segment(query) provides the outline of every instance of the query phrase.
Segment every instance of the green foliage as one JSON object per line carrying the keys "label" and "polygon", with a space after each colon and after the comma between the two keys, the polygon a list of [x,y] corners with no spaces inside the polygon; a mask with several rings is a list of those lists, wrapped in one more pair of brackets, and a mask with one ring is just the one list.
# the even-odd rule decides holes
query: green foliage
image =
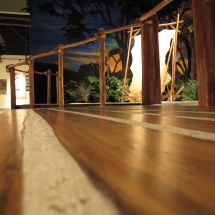
{"label": "green foliage", "polygon": [[[84,103],[91,102],[99,102],[99,88],[100,90],[99,83],[99,78],[93,76],[89,76],[77,85],[75,81],[71,81],[66,84],[65,89],[65,101],[66,103],[75,102],[86,102]],[[116,102],[120,101],[122,95],[123,83],[124,81],[112,76],[108,76],[107,78],[106,76],[106,101],[109,102]],[[126,84],[126,90],[128,91],[130,80],[131,79],[127,79]]]}
{"label": "green foliage", "polygon": [[76,100],[76,90],[77,86],[76,81],[70,80],[69,83],[68,81],[64,87],[64,99],[65,103],[69,103],[77,101]]}
{"label": "green foliage", "polygon": [[193,24],[192,26],[191,24],[188,28],[188,29],[191,34],[194,30]]}
{"label": "green foliage", "polygon": [[88,103],[89,101],[90,96],[93,94],[93,88],[85,82],[84,81],[80,82],[77,86],[76,93],[76,101]]}
{"label": "green foliage", "polygon": [[87,85],[91,86],[93,92],[94,92],[90,97],[90,101],[93,102],[99,102],[99,78],[98,78],[94,76],[89,76],[85,78],[84,81]]}
{"label": "green foliage", "polygon": [[[123,80],[121,80],[115,77],[111,76],[110,76],[106,78],[106,101],[111,102],[116,102],[120,101],[120,97],[122,96],[123,82]],[[128,84],[125,86],[128,88]],[[127,82],[128,83],[128,79]]]}
{"label": "green foliage", "polygon": [[184,88],[180,94],[182,102],[183,101],[191,101],[198,100],[198,85],[196,80],[188,80],[188,81],[184,83]]}
{"label": "green foliage", "polygon": [[[106,76],[106,101],[109,102],[115,102],[120,101],[120,97],[122,96],[123,80],[121,80],[117,78],[112,76],[108,76],[107,78]],[[91,101],[99,101],[99,79],[96,77],[92,76],[88,76],[85,80],[85,82],[89,84],[92,88],[95,93],[93,95],[91,99],[93,100]],[[130,79],[127,79],[126,86],[126,87],[128,91],[128,86]]]}

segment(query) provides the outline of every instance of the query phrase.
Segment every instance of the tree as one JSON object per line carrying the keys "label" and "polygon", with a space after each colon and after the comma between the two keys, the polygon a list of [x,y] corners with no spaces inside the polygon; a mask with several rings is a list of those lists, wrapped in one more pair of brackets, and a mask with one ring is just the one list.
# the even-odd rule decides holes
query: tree
{"label": "tree", "polygon": [[[43,2],[38,6],[40,11],[40,12],[44,12],[59,19],[65,19],[65,25],[59,30],[63,31],[63,36],[66,37],[69,42],[74,42],[83,40],[87,38],[95,35],[98,30],[98,26],[94,25],[88,22],[89,17],[97,18],[97,23],[101,23],[100,24],[99,28],[102,27],[106,29],[114,28],[120,26],[127,25],[130,23],[134,23],[136,19],[153,8],[157,4],[163,0],[138,0],[140,1],[132,0],[128,1],[124,0],[81,0],[48,0]],[[127,49],[128,43],[128,35],[127,31],[119,31],[106,36],[114,39],[119,47],[119,52],[122,63],[122,67],[124,68],[126,64]],[[191,0],[175,0],[158,12],[158,14],[160,21],[165,21],[173,19],[175,14],[184,4],[184,2],[188,2]],[[34,0],[26,0],[27,6],[24,10],[32,13],[31,4]],[[112,11],[118,11],[117,17],[112,17]]]}

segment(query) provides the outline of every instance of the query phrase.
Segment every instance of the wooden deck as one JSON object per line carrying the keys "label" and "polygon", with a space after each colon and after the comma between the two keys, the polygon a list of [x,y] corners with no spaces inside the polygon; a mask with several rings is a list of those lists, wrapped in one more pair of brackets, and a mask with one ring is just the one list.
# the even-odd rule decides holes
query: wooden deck
{"label": "wooden deck", "polygon": [[[94,183],[112,199],[125,214],[134,215],[153,214],[190,214],[200,214],[215,215],[215,107],[181,106],[174,105],[134,106],[107,106],[102,108],[98,106],[80,107],[68,107],[63,110],[55,108],[45,109],[34,109],[34,111],[45,119],[51,125],[60,141],[87,173]],[[0,174],[1,178],[0,189],[0,210],[2,215],[10,214],[16,214],[22,191],[22,144],[18,134],[23,127],[20,118],[24,117],[24,110],[13,110],[2,114],[0,118],[3,133],[0,143]],[[8,184],[8,178],[12,181]],[[12,213],[6,213],[10,209]]]}

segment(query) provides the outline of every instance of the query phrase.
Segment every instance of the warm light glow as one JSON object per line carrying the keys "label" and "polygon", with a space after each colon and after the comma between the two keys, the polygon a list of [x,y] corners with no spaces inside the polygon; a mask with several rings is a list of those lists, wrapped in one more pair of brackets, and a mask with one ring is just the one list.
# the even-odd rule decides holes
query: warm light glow
{"label": "warm light glow", "polygon": [[[175,30],[166,30],[166,29],[158,33],[159,43],[160,66],[160,70],[161,88],[161,92],[165,91],[164,90],[165,84],[167,84],[171,79],[170,75],[167,74],[167,66],[165,63],[165,58],[167,53],[170,48],[170,43],[171,39],[175,33]],[[135,44],[131,51],[133,60],[132,62],[131,69],[133,73],[133,77],[132,82],[130,88],[131,92],[137,92],[141,91],[142,87],[141,83],[142,77],[142,64],[141,57],[142,59],[141,46],[141,35],[139,35],[134,38],[135,42]]]}
{"label": "warm light glow", "polygon": [[15,78],[16,94],[16,98],[19,99],[25,99],[26,97],[26,86],[25,75],[22,73],[17,73],[15,74]]}

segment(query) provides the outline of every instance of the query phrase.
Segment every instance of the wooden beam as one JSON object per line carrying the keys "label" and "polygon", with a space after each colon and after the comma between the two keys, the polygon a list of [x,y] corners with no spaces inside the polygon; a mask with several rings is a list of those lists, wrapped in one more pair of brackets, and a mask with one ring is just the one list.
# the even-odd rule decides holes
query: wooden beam
{"label": "wooden beam", "polygon": [[97,37],[99,41],[99,68],[100,86],[100,106],[105,106],[106,100],[106,89],[105,72],[105,43],[106,35],[104,33],[105,29],[104,28],[100,28],[97,34]]}
{"label": "wooden beam", "polygon": [[51,104],[51,70],[49,70],[46,72],[47,76],[47,104]]}
{"label": "wooden beam", "polygon": [[171,90],[171,94],[170,98],[172,102],[173,101],[175,100],[175,86],[176,70],[176,62],[177,46],[177,37],[178,33],[179,19],[179,13],[177,16],[177,22],[175,34],[172,39],[173,48],[172,55],[172,77]]}
{"label": "wooden beam", "polygon": [[144,14],[139,18],[138,19],[139,22],[142,22],[146,20],[152,16],[154,14],[160,10],[172,1],[173,0],[164,0],[157,5],[151,10],[148,12]]}
{"label": "wooden beam", "polygon": [[123,85],[122,93],[121,102],[123,102],[124,98],[125,89],[126,85],[127,74],[128,70],[128,66],[130,53],[131,47],[131,43],[133,31],[133,28],[130,29],[129,38],[129,42],[127,54],[126,66],[125,71]]}
{"label": "wooden beam", "polygon": [[63,53],[63,50],[60,48],[64,45],[60,44],[58,46],[58,73],[59,71],[58,76],[58,94],[59,108],[62,109],[63,109],[64,105],[64,68],[63,55],[64,57]]}
{"label": "wooden beam", "polygon": [[56,50],[52,50],[52,51],[47,52],[32,56],[29,57],[28,60],[34,60],[38,58],[44,57],[52,55],[57,54],[57,51]]}
{"label": "wooden beam", "polygon": [[215,5],[214,1],[197,0],[193,0],[192,3],[193,13],[194,29],[194,33],[196,52],[196,65],[198,81],[198,98],[199,106],[215,106]]}
{"label": "wooden beam", "polygon": [[27,73],[28,75],[29,71],[25,71],[15,68],[15,72],[16,71],[24,73]]}
{"label": "wooden beam", "polygon": [[[161,26],[163,26],[176,25],[177,23],[177,22],[173,22],[169,23],[165,23],[159,24],[159,28]],[[180,21],[178,23],[183,23],[185,21],[182,20]]]}
{"label": "wooden beam", "polygon": [[28,64],[25,60],[24,62],[20,62],[16,64],[12,64],[7,66],[8,69],[18,67],[16,66],[28,65]]}
{"label": "wooden beam", "polygon": [[34,61],[32,60],[30,61],[29,62],[29,77],[30,93],[30,108],[33,109],[34,107],[35,101],[34,86]]}
{"label": "wooden beam", "polygon": [[161,103],[160,70],[159,54],[158,35],[158,19],[156,14],[154,14],[149,20],[148,22],[143,23],[142,28],[141,26],[141,30],[142,58],[142,104],[144,105],[159,104]]}
{"label": "wooden beam", "polygon": [[45,75],[45,76],[48,75],[44,72],[40,72],[34,71],[34,74]]}
{"label": "wooden beam", "polygon": [[11,95],[11,109],[16,109],[16,94],[15,79],[15,68],[11,68],[9,69],[10,75],[10,79]]}
{"label": "wooden beam", "polygon": [[59,104],[59,85],[58,87],[59,83],[59,77],[58,79],[59,75],[59,73],[57,70],[56,75],[56,92],[57,100],[57,104]]}

